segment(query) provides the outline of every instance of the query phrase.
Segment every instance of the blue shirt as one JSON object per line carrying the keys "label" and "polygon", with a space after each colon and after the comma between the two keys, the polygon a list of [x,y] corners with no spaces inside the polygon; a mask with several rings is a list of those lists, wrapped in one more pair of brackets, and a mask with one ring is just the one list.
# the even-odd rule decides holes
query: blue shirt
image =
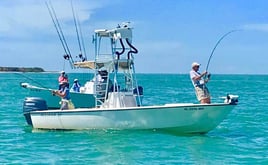
{"label": "blue shirt", "polygon": [[70,96],[69,88],[66,86],[64,88],[63,86],[60,90],[61,93],[65,93],[65,97],[64,95],[63,99],[70,100],[71,99]]}
{"label": "blue shirt", "polygon": [[75,82],[72,87],[71,89],[73,90],[71,91],[80,92],[80,84],[77,82]]}

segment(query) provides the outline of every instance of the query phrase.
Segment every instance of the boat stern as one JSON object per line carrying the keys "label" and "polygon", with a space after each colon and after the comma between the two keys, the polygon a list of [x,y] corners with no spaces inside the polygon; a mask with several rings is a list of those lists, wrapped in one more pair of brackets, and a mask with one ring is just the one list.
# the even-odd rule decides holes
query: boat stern
{"label": "boat stern", "polygon": [[37,97],[26,97],[23,103],[23,114],[26,120],[27,124],[33,126],[32,121],[30,113],[33,111],[47,110],[48,109],[46,101],[44,99]]}

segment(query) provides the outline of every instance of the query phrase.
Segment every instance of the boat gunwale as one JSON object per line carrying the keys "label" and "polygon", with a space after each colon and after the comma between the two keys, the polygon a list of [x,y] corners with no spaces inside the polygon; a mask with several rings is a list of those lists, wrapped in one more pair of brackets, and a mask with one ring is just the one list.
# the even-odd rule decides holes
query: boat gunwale
{"label": "boat gunwale", "polygon": [[[212,104],[190,104],[184,105],[186,104],[179,105],[181,104],[173,105],[167,105],[149,106],[131,107],[112,108],[80,108],[64,110],[56,109],[45,110],[31,111],[28,113],[33,114],[52,113],[71,113],[90,112],[105,112],[112,111],[110,112],[122,111],[126,111],[149,110],[164,110],[172,108],[189,108],[194,107],[192,108],[201,107],[210,107],[229,106],[235,106],[238,104],[222,103],[216,103]],[[191,111],[193,110],[183,109],[186,111]],[[193,109],[199,111],[201,109]]]}

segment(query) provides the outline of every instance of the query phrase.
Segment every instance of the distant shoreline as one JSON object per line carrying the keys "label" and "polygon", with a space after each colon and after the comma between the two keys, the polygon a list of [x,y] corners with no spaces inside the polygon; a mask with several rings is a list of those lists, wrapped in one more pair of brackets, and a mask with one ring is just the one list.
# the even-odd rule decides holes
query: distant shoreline
{"label": "distant shoreline", "polygon": [[0,67],[0,72],[44,72],[46,71],[42,68],[38,67]]}

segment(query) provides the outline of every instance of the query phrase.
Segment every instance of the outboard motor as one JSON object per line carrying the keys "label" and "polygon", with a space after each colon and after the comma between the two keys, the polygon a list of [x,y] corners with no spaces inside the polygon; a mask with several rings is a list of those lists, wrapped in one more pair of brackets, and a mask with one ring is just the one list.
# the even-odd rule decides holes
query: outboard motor
{"label": "outboard motor", "polygon": [[28,125],[32,125],[32,121],[30,116],[30,112],[33,111],[43,110],[47,110],[48,108],[45,100],[41,98],[37,97],[26,97],[23,103],[23,113],[27,122]]}
{"label": "outboard motor", "polygon": [[133,93],[137,95],[143,95],[143,87],[141,86],[139,86],[133,90]]}
{"label": "outboard motor", "polygon": [[238,102],[238,96],[236,95],[231,95],[227,94],[227,95],[224,102],[227,103],[231,104],[232,105],[236,105]]}
{"label": "outboard motor", "polygon": [[136,102],[138,106],[141,106],[142,105],[143,95],[143,87],[141,86],[139,86],[133,90],[133,93],[136,98]]}

